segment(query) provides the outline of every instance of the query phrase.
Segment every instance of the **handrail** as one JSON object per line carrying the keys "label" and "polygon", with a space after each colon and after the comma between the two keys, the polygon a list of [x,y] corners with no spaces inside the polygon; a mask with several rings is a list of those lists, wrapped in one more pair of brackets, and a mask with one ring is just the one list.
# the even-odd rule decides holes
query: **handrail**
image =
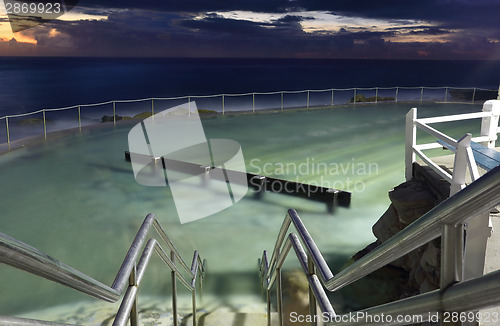
{"label": "handrail", "polygon": [[[33,247],[0,232],[0,261],[17,268],[21,269],[100,299],[110,302],[116,302],[121,296],[128,285],[128,290],[122,302],[122,307],[125,301],[127,305],[134,301],[137,290],[150,257],[154,249],[173,274],[173,281],[178,278],[194,295],[196,291],[195,284],[198,275],[200,275],[200,284],[205,272],[205,263],[201,259],[197,251],[194,252],[192,267],[187,265],[162,228],[154,214],[148,214],[139,229],[128,251],[113,283],[110,287],[63,263]],[[142,252],[142,256],[137,264],[136,262],[152,225],[171,252],[171,258],[155,239],[150,239]],[[131,304],[129,308],[119,310],[127,312],[124,317],[119,313],[116,319],[121,321],[112,325],[124,325],[132,308]],[[177,267],[176,262],[180,263],[184,271],[189,277],[189,282]],[[195,305],[192,312],[196,316]],[[196,325],[196,318],[193,318],[193,324]]]}
{"label": "handrail", "polygon": [[[293,223],[300,239],[304,243],[306,248],[308,269],[304,272],[309,276],[316,274],[324,287],[330,291],[336,291],[405,255],[411,251],[442,235],[443,255],[448,254],[454,250],[459,252],[463,249],[463,244],[453,242],[448,236],[447,229],[456,229],[458,234],[463,234],[463,225],[467,220],[484,213],[500,203],[500,165],[490,171],[461,191],[447,199],[366,255],[335,275],[331,271],[306,228],[295,210],[290,209],[286,215],[278,236],[270,261],[267,264],[267,252],[264,253],[260,263],[260,272],[265,284],[269,299],[269,292],[275,280],[280,288],[281,276],[281,264],[289,250],[284,242],[286,232]],[[473,309],[485,307],[485,303],[478,299]],[[314,303],[316,299],[323,300],[323,296],[315,297],[310,296],[310,302]],[[278,312],[281,312],[280,302],[281,294],[281,289],[278,294]],[[310,287],[316,292],[320,289],[310,283]],[[446,262],[441,268],[448,268],[451,262]],[[452,265],[461,266],[459,261],[454,261]],[[462,255],[458,254],[453,259],[462,259]],[[495,303],[500,303],[500,297],[496,297]],[[477,286],[484,286],[483,282],[479,281]],[[461,281],[460,275],[457,276],[456,282]],[[488,297],[488,304],[493,300]],[[457,237],[458,242],[464,238]],[[460,274],[459,270],[454,274]],[[500,272],[494,275],[500,276]],[[305,263],[301,259],[301,264]],[[384,308],[380,308],[383,313]],[[268,301],[268,310],[270,306]],[[439,300],[437,304],[441,304]]]}

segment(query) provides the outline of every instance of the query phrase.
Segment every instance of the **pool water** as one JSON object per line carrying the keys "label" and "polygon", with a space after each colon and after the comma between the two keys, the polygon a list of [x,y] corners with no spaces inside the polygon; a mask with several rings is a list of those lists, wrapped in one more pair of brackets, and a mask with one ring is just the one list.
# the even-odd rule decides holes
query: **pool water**
{"label": "pool water", "polygon": [[[257,260],[265,249],[272,250],[280,226],[288,208],[296,209],[334,272],[352,255],[375,240],[370,228],[389,206],[387,191],[404,181],[404,134],[405,114],[414,105],[400,103],[252,114],[236,114],[203,119],[202,122],[207,138],[229,138],[240,143],[245,160],[247,171],[297,181],[335,187],[352,193],[351,208],[337,208],[334,214],[327,213],[326,204],[268,192],[257,201],[250,190],[244,199],[217,214],[186,224],[180,224],[170,190],[166,187],[145,187],[135,182],[130,163],[124,160],[124,151],[128,149],[127,136],[133,124],[105,127],[71,134],[63,138],[0,155],[1,180],[0,187],[0,231],[35,247],[106,284],[111,284],[134,237],[145,216],[152,211],[159,218],[163,227],[187,262],[191,261],[193,249],[198,249],[209,265],[207,291],[221,295],[229,293],[258,293]],[[12,315],[90,299],[85,295],[1,264],[0,295],[0,315]],[[170,275],[155,257],[139,293],[149,295],[169,295]],[[419,104],[419,117],[444,115],[480,111],[481,105],[451,104]],[[452,137],[460,137],[466,132],[478,133],[480,121],[474,121],[443,126]],[[298,265],[290,254],[286,264],[292,269]]]}

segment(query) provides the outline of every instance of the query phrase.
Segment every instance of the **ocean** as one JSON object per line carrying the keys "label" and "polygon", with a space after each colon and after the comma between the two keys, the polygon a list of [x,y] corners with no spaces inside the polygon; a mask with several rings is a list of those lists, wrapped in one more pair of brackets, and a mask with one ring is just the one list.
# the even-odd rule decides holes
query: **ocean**
{"label": "ocean", "polygon": [[0,117],[39,110],[116,100],[194,95],[202,95],[318,89],[361,87],[416,87],[425,86],[474,87],[497,90],[500,80],[500,61],[430,61],[380,60],[272,59],[145,58],[58,58],[0,57]]}

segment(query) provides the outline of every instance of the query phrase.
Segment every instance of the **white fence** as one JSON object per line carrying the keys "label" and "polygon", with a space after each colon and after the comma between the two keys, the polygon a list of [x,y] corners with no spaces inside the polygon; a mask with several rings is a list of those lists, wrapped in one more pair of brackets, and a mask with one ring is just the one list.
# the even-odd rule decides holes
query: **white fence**
{"label": "white fence", "polygon": [[[468,169],[471,183],[480,177],[478,165],[488,170],[500,164],[499,152],[494,151],[498,134],[500,130],[498,125],[500,113],[500,99],[485,101],[482,112],[418,119],[416,108],[411,109],[406,116],[406,136],[405,157],[406,181],[413,179],[413,165],[417,156],[437,173],[441,177],[450,183],[450,197],[466,187]],[[489,212],[487,212],[467,221],[466,228],[467,233],[463,258],[464,279],[469,279],[483,275],[487,239],[493,234]],[[480,136],[473,137],[469,132],[457,140],[430,126],[432,124],[447,122],[468,120],[471,119],[481,119]],[[452,173],[447,171],[426,155],[423,151],[443,147],[451,150],[454,154]],[[417,128],[432,136],[437,141],[429,143],[417,144]],[[478,159],[487,158],[483,163],[476,160],[475,155]],[[491,157],[483,156],[484,152]],[[463,236],[457,233],[457,237]],[[473,142],[482,143],[480,145]]]}
{"label": "white fence", "polygon": [[[467,169],[469,169],[472,182],[479,178],[478,168],[472,152],[471,141],[481,143],[488,148],[495,148],[495,143],[497,139],[497,135],[500,131],[498,125],[500,113],[500,100],[489,100],[484,103],[482,112],[417,119],[417,108],[411,109],[406,116],[405,172],[407,181],[412,179],[413,175],[413,164],[416,160],[417,155],[429,166],[443,178],[451,184],[450,195],[454,194],[465,187]],[[430,126],[432,124],[445,122],[469,120],[470,119],[481,119],[481,132],[480,136],[473,137],[470,133],[465,134],[463,137],[457,140]],[[451,174],[434,162],[422,151],[443,147],[452,150],[455,154],[453,170],[453,174]],[[417,144],[417,128],[436,138],[436,142],[429,143]]]}
{"label": "white fence", "polygon": [[27,113],[8,115],[0,118],[0,143],[9,148],[12,142],[31,136],[44,135],[53,131],[74,128],[81,128],[86,125],[93,124],[106,120],[115,124],[119,120],[131,118],[140,113],[152,114],[189,101],[196,101],[198,109],[221,114],[226,114],[231,111],[239,111],[254,112],[264,110],[271,110],[282,111],[292,109],[307,109],[331,107],[337,105],[356,105],[364,103],[395,102],[446,102],[473,103],[496,97],[496,90],[475,88],[433,87],[373,87],[371,88],[354,88],[294,91],[258,92],[239,94],[226,94],[161,98],[152,98],[133,100],[114,100],[100,103],[76,105],[62,108],[49,108]]}

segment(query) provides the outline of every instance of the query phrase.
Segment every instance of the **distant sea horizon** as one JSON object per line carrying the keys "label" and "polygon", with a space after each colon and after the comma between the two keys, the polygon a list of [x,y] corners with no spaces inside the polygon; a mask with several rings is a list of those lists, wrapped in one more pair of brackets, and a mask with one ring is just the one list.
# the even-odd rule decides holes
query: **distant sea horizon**
{"label": "distant sea horizon", "polygon": [[500,82],[500,61],[444,60],[341,59],[249,58],[168,58],[88,57],[0,57],[0,116],[30,112],[42,109],[56,108],[115,100],[138,99],[142,98],[226,94],[257,92],[290,91],[313,89],[364,87],[473,87],[497,90]]}

